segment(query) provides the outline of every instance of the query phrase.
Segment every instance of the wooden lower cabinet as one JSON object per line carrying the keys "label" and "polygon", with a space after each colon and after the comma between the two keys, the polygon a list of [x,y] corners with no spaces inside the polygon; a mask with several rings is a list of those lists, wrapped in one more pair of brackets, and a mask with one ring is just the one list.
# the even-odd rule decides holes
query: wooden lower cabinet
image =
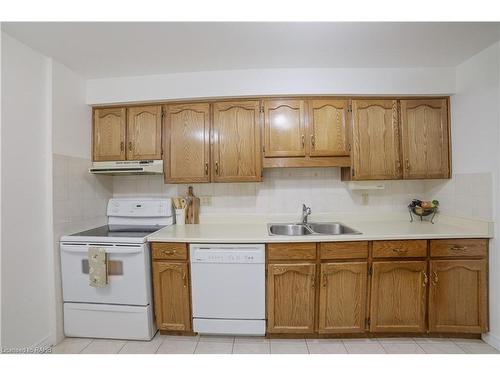
{"label": "wooden lower cabinet", "polygon": [[154,302],[156,322],[158,329],[162,330],[177,331],[191,331],[191,313],[190,306],[189,277],[189,268],[187,262],[153,261],[153,272]]}
{"label": "wooden lower cabinet", "polygon": [[339,262],[337,263],[327,263],[321,264],[321,285],[319,297],[319,320],[318,333],[326,333],[365,332],[367,289],[367,262]]}
{"label": "wooden lower cabinet", "polygon": [[430,276],[431,282],[429,300],[429,332],[441,332],[482,333],[487,331],[487,275],[486,260],[430,260]]}
{"label": "wooden lower cabinet", "polygon": [[268,315],[267,330],[270,333],[314,333],[315,292],[316,282],[316,264],[312,263],[286,263],[282,264],[268,264],[267,287],[267,311]]}
{"label": "wooden lower cabinet", "polygon": [[374,262],[372,266],[371,297],[370,332],[426,332],[426,293],[428,280],[427,271],[427,261],[389,261],[387,262]]}

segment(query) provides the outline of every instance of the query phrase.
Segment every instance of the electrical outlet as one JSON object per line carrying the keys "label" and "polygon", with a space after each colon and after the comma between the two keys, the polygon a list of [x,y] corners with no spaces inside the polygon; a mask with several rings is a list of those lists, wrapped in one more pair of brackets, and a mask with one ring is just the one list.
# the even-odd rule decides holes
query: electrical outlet
{"label": "electrical outlet", "polygon": [[210,196],[201,196],[200,199],[200,206],[211,206],[212,204],[212,197]]}

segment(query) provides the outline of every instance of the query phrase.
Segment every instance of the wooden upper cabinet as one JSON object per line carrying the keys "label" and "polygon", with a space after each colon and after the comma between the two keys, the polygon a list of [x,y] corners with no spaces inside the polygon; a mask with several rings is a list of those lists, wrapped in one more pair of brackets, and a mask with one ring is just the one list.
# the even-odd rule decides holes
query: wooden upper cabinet
{"label": "wooden upper cabinet", "polygon": [[357,180],[371,180],[400,179],[402,175],[401,170],[399,139],[398,113],[397,100],[377,100],[352,100],[352,128],[353,146],[351,156],[351,167],[352,179]]}
{"label": "wooden upper cabinet", "polygon": [[271,333],[312,333],[314,329],[315,293],[315,278],[316,280],[315,264],[309,263],[289,263],[287,264],[269,264],[268,269],[267,292],[267,304],[268,324],[267,331]]}
{"label": "wooden upper cabinet", "polygon": [[347,130],[348,106],[348,100],[338,100],[330,99],[328,100],[310,100],[308,103],[309,114],[308,129],[308,138],[310,150],[309,153],[310,156],[349,156]]}
{"label": "wooden upper cabinet", "polygon": [[375,332],[424,332],[426,328],[426,294],[428,279],[426,271],[427,267],[427,261],[395,261],[393,262],[374,262],[372,279],[371,296],[370,331]]}
{"label": "wooden upper cabinet", "polygon": [[260,101],[237,101],[235,102],[218,102],[213,104],[213,145],[212,149],[213,171],[213,180],[217,182],[232,181],[261,181],[262,171],[262,155],[260,113]]}
{"label": "wooden upper cabinet", "polygon": [[162,261],[153,261],[153,276],[154,296],[156,325],[160,330],[183,331],[191,331],[191,318],[188,264]]}
{"label": "wooden upper cabinet", "polygon": [[208,103],[190,103],[188,104],[182,104],[166,106],[164,129],[164,167],[165,183],[210,182],[210,169],[209,165],[210,151],[210,108]]}
{"label": "wooden upper cabinet", "polygon": [[447,99],[420,99],[418,100],[401,100],[401,117],[402,149],[404,165],[403,172],[405,179],[433,178],[450,178],[449,153],[449,133]]}
{"label": "wooden upper cabinet", "polygon": [[367,292],[367,262],[352,262],[342,263],[327,263],[321,264],[321,284],[319,302],[319,333],[330,333],[361,332],[365,331],[366,308]]}
{"label": "wooden upper cabinet", "polygon": [[288,100],[264,100],[264,114],[265,122],[264,126],[265,148],[264,157],[281,157],[306,156],[306,143],[305,139],[306,133],[306,125],[305,100],[286,99]]}
{"label": "wooden upper cabinet", "polygon": [[162,158],[161,137],[161,121],[162,119],[161,106],[143,106],[139,107],[130,107],[127,111],[127,160],[153,160]]}
{"label": "wooden upper cabinet", "polygon": [[94,109],[93,144],[93,161],[110,161],[125,160],[126,155],[125,151],[126,133],[126,112],[125,108],[108,108],[104,109]]}
{"label": "wooden upper cabinet", "polygon": [[488,331],[487,322],[487,271],[486,260],[431,260],[430,265],[430,275],[431,282],[429,300],[429,332],[439,332],[482,333]]}

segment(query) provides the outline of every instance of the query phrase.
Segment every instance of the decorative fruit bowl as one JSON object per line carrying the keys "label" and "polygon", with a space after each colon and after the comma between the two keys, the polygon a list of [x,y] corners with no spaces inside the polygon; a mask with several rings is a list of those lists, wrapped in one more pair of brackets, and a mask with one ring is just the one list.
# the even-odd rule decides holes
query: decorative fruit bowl
{"label": "decorative fruit bowl", "polygon": [[439,204],[438,200],[428,201],[422,201],[415,198],[408,206],[410,214],[410,222],[413,222],[413,214],[420,217],[421,222],[425,216],[433,215],[430,220],[433,225],[434,223],[434,218],[438,210]]}

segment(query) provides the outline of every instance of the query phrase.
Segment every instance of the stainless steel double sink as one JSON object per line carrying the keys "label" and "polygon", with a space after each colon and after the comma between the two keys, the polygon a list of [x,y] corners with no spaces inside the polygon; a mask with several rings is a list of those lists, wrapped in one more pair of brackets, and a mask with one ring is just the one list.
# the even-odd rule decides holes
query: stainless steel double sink
{"label": "stainless steel double sink", "polygon": [[267,225],[269,235],[299,236],[318,235],[336,235],[349,234],[353,235],[362,233],[339,222],[321,222],[319,223],[272,223]]}

